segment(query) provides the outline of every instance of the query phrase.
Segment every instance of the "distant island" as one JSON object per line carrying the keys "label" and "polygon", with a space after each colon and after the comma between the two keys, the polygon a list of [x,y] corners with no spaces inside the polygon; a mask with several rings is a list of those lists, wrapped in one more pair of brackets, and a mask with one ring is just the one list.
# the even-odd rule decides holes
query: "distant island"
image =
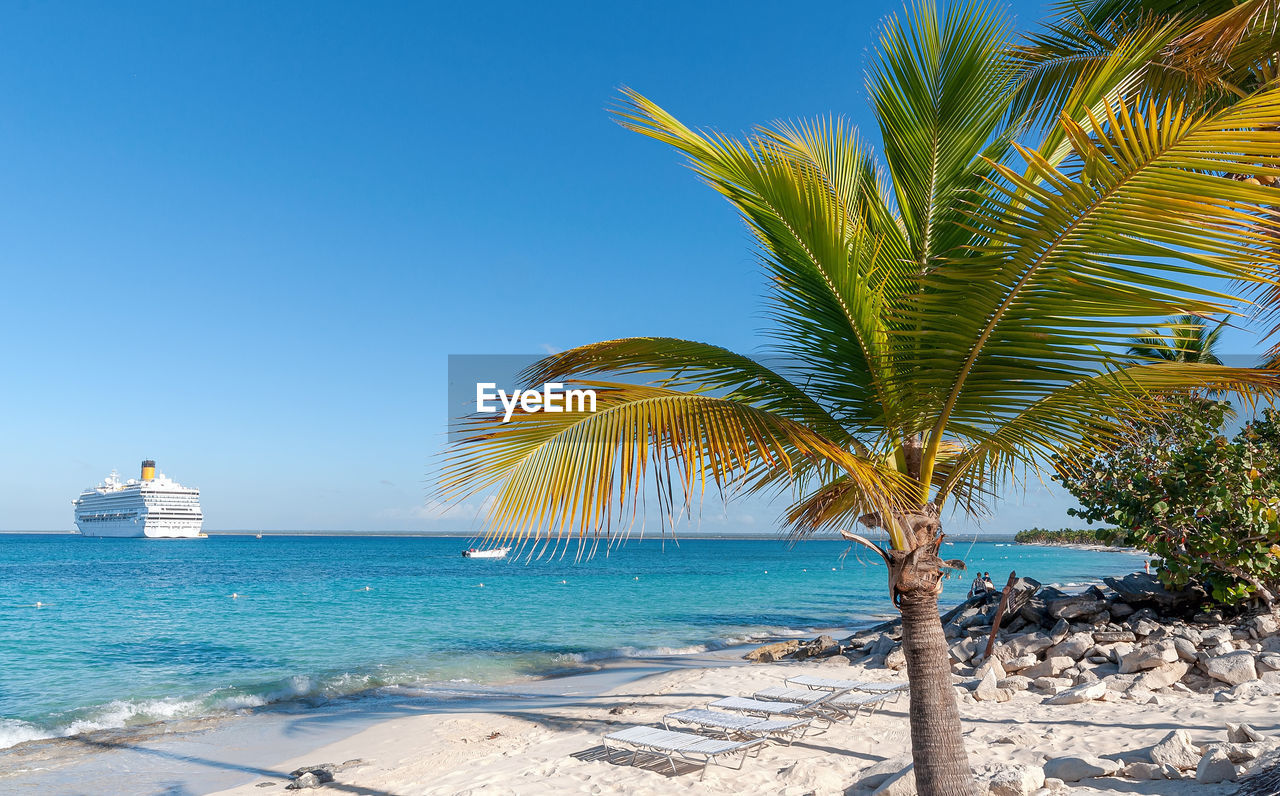
{"label": "distant island", "polygon": [[1114,544],[1117,529],[1111,528],[1084,529],[1074,528],[1066,528],[1055,530],[1040,528],[1032,528],[1015,533],[1014,540],[1017,544],[1085,547],[1089,548],[1124,549]]}

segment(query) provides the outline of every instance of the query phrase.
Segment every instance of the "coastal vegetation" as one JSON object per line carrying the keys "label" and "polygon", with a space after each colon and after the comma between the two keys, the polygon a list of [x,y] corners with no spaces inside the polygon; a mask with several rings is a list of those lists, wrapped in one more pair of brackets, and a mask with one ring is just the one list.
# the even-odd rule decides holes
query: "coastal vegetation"
{"label": "coastal vegetation", "polygon": [[[1132,360],[1129,342],[1168,317],[1232,315],[1280,266],[1272,241],[1280,228],[1265,208],[1274,196],[1260,178],[1280,177],[1280,90],[1268,83],[1230,100],[1133,78],[1190,31],[1177,20],[1135,34],[1079,72],[1041,68],[992,9],[973,3],[943,11],[922,3],[886,25],[867,88],[883,145],[879,154],[840,119],[780,124],[737,137],[693,129],[641,94],[626,90],[616,117],[624,127],[669,145],[740,212],[756,242],[769,284],[769,337],[783,367],[702,342],[659,337],[629,338],[587,345],[548,357],[524,374],[527,383],[558,382],[597,390],[597,412],[476,417],[462,422],[440,486],[445,497],[491,496],[491,536],[499,543],[624,536],[648,508],[669,519],[690,511],[708,487],[733,494],[787,491],[794,495],[782,522],[795,536],[833,530],[875,551],[887,565],[889,596],[901,614],[915,780],[921,794],[975,794],[937,602],[944,573],[963,564],[941,559],[944,508],[981,514],[1002,486],[1057,461],[1061,470],[1106,456],[1138,423],[1175,414],[1183,408],[1169,395],[1275,393],[1277,373],[1181,359]],[[651,301],[700,302],[667,284],[647,287]],[[882,532],[885,546],[862,534]]]}
{"label": "coastal vegetation", "polygon": [[1142,424],[1126,443],[1115,447],[1080,466],[1066,466],[1058,477],[1082,506],[1069,512],[1090,522],[1115,523],[1115,543],[1141,548],[1163,559],[1157,572],[1166,586],[1180,589],[1192,583],[1203,586],[1215,600],[1233,605],[1253,598],[1273,605],[1280,592],[1280,414],[1268,408],[1228,439],[1224,427],[1231,413],[1228,403],[1192,396],[1177,401],[1181,410],[1159,421]]}
{"label": "coastal vegetation", "polygon": [[1067,528],[1052,530],[1037,527],[1020,531],[1015,536],[1015,542],[1021,544],[1060,545],[1113,545],[1115,529],[1107,528],[1091,529]]}

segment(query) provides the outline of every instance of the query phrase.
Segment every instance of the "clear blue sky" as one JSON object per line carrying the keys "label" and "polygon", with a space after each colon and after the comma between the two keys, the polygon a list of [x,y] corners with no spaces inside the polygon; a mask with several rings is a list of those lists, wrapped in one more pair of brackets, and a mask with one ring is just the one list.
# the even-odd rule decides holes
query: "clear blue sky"
{"label": "clear blue sky", "polygon": [[[867,128],[863,76],[878,23],[901,2],[860,3],[825,3],[791,15],[772,3],[485,3],[467,9],[415,3],[33,3],[8,6],[0,32],[0,251],[5,279],[0,308],[5,383],[0,400],[5,455],[0,460],[0,530],[71,528],[71,498],[115,466],[130,476],[145,456],[182,481],[202,488],[209,529],[426,529],[475,527],[467,518],[437,516],[425,503],[432,460],[444,441],[447,354],[531,353],[624,335],[663,334],[704,340],[751,352],[760,342],[762,280],[746,233],[729,208],[658,144],[619,129],[604,112],[621,84],[636,87],[690,122],[735,132],[767,120],[842,113]],[[987,526],[995,530],[1064,520],[1062,499],[1034,492]],[[703,522],[707,529],[768,529],[772,510],[751,504]],[[1021,28],[1039,18],[1040,2],[1013,6]]]}

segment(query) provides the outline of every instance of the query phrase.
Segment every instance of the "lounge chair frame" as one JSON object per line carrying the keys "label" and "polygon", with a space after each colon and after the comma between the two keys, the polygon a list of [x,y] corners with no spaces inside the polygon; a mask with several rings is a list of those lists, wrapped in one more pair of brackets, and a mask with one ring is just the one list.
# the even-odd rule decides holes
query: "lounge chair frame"
{"label": "lounge chair frame", "polygon": [[[621,750],[625,752],[629,748],[632,753],[629,765],[634,765],[640,753],[644,752],[665,758],[672,769],[673,775],[680,773],[676,763],[677,758],[695,765],[701,763],[700,781],[704,778],[708,767],[714,763],[733,770],[740,770],[748,756],[756,756],[768,741],[767,737],[742,741],[724,740],[644,725],[636,725],[604,735],[604,745],[607,751]],[[740,756],[737,765],[733,767],[721,762],[719,758]],[[716,743],[728,745],[717,748]]]}

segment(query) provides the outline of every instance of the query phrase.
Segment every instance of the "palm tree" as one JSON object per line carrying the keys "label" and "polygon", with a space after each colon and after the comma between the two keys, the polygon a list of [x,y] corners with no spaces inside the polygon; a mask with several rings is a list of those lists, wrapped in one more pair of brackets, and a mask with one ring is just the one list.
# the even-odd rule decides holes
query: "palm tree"
{"label": "palm tree", "polygon": [[[1172,101],[1114,102],[1083,119],[1064,115],[1036,142],[1013,144],[1021,120],[1009,118],[1015,94],[1008,33],[996,12],[974,4],[942,12],[923,1],[912,16],[888,23],[867,86],[884,145],[878,158],[842,121],[780,124],[737,138],[690,128],[641,94],[626,90],[616,116],[625,127],[672,146],[740,212],[754,236],[770,286],[771,348],[780,366],[703,342],[654,337],[601,341],[547,357],[524,374],[529,383],[564,381],[598,390],[595,413],[517,413],[509,421],[482,415],[463,421],[441,477],[441,493],[453,501],[482,493],[491,499],[490,536],[506,544],[623,537],[654,508],[667,517],[688,510],[709,486],[732,494],[792,489],[784,524],[796,535],[836,531],[875,550],[888,565],[890,598],[900,612],[911,691],[909,716],[917,785],[922,794],[972,794],[976,789],[965,753],[937,600],[948,563],[939,557],[944,507],[979,512],[1000,485],[1041,472],[1055,453],[1087,457],[1118,441],[1131,420],[1167,412],[1169,392],[1275,390],[1280,374],[1204,363],[1126,361],[1129,339],[1160,319],[1182,313],[1231,315],[1240,301],[1229,286],[1259,284],[1280,262],[1265,240],[1271,219],[1248,211],[1266,190],[1221,176],[1246,164],[1257,173],[1280,174],[1280,134],[1262,125],[1280,120],[1280,90],[1260,91],[1240,103],[1208,113]],[[649,300],[700,301],[671,286],[651,286]],[[887,537],[884,548],[854,530],[858,523]]]}
{"label": "palm tree", "polygon": [[1216,345],[1224,327],[1221,322],[1211,329],[1205,319],[1192,315],[1181,315],[1174,319],[1165,327],[1167,334],[1157,328],[1150,329],[1141,336],[1134,338],[1128,350],[1130,355],[1141,360],[1180,362],[1221,365],[1223,361],[1216,355]]}

